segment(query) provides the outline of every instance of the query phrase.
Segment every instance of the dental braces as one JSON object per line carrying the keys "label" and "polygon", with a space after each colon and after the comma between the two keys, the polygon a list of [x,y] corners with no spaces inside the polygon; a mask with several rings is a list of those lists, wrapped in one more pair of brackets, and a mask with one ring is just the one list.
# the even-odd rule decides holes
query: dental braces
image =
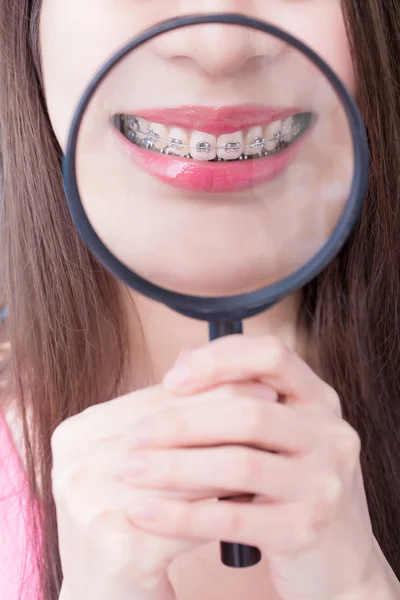
{"label": "dental braces", "polygon": [[271,138],[255,137],[251,144],[241,145],[240,142],[229,142],[224,146],[214,146],[207,142],[197,142],[195,146],[183,144],[181,139],[174,137],[170,137],[166,140],[161,139],[159,134],[146,125],[146,132],[141,129],[139,121],[131,118],[129,122],[129,139],[133,142],[140,141],[143,146],[147,149],[153,149],[156,143],[166,144],[168,147],[159,149],[161,153],[182,152],[184,149],[188,151],[185,156],[190,156],[190,151],[194,149],[196,152],[208,154],[212,151],[222,150],[229,154],[237,154],[239,151],[247,157],[245,153],[246,149],[257,150],[261,157],[267,151],[266,145],[274,142],[277,150],[283,144],[288,136],[297,137],[302,129],[299,123],[293,123],[289,132],[286,125]]}

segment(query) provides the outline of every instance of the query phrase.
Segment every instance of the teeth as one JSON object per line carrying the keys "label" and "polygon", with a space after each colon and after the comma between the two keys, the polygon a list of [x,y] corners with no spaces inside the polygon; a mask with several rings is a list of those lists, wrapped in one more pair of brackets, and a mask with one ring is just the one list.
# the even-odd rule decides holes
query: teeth
{"label": "teeth", "polygon": [[169,153],[174,154],[180,156],[184,156],[188,154],[188,147],[190,139],[189,135],[186,130],[175,127],[171,127],[167,135],[166,139],[168,139],[168,145]]}
{"label": "teeth", "polygon": [[125,116],[123,122],[124,131],[126,136],[131,142],[135,142],[137,138],[137,134],[139,130],[139,124],[138,120],[134,117],[129,116]]}
{"label": "teeth", "polygon": [[213,160],[217,157],[217,152],[216,148],[217,140],[216,136],[197,131],[193,131],[190,141],[190,154],[192,158],[201,161],[208,161]]}
{"label": "teeth", "polygon": [[299,137],[302,132],[306,131],[312,122],[313,117],[312,113],[302,113],[275,121],[266,126],[255,126],[248,129],[217,137],[214,135],[198,131],[191,132],[179,127],[172,127],[148,121],[140,117],[130,116],[121,116],[121,130],[132,143],[136,143],[149,149],[184,157],[192,158],[201,161],[212,161],[217,159],[227,161],[265,156],[265,153],[278,151]]}
{"label": "teeth", "polygon": [[285,142],[289,143],[293,141],[300,131],[300,126],[295,120],[292,115],[283,121],[282,134]]}
{"label": "teeth", "polygon": [[244,138],[244,145],[246,146],[245,153],[247,156],[251,156],[258,155],[262,152],[264,146],[263,143],[263,130],[261,126],[257,126],[249,129],[246,134]]}
{"label": "teeth", "polygon": [[126,118],[125,116],[125,125],[127,130],[132,132],[134,133],[138,131],[139,127],[139,122],[136,118],[131,116],[127,116]]}
{"label": "teeth", "polygon": [[283,124],[281,120],[269,124],[264,130],[265,144],[265,149],[270,152],[276,150],[279,141],[277,136],[281,132]]}
{"label": "teeth", "polygon": [[227,160],[237,160],[241,155],[243,151],[243,144],[244,142],[243,133],[240,131],[232,134],[219,136],[216,143],[218,147],[217,153],[218,157]]}
{"label": "teeth", "polygon": [[149,122],[142,118],[138,117],[137,116],[136,120],[139,126],[139,130],[136,133],[136,139],[140,141],[142,141],[146,139],[148,135],[148,132],[150,128],[150,122]]}
{"label": "teeth", "polygon": [[149,137],[154,144],[154,148],[161,150],[168,147],[168,136],[169,134],[168,129],[166,126],[155,123],[150,123],[150,133]]}

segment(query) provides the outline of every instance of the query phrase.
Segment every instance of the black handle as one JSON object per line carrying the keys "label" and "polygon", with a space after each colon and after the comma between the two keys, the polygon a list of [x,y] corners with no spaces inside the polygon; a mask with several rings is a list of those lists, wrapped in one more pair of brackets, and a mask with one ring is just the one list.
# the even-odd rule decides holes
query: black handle
{"label": "black handle", "polygon": [[259,549],[255,547],[238,544],[234,544],[221,541],[220,548],[221,562],[228,567],[241,568],[249,567],[257,564],[261,559],[261,553]]}
{"label": "black handle", "polygon": [[[253,547],[240,544],[234,544],[225,542],[221,542],[220,546],[221,560],[224,565],[235,568],[243,568],[252,566],[258,563],[261,559],[261,553],[258,548]],[[210,324],[210,341],[227,335],[239,334],[243,334],[242,321],[230,322],[220,322]],[[221,501],[229,499],[225,498]]]}

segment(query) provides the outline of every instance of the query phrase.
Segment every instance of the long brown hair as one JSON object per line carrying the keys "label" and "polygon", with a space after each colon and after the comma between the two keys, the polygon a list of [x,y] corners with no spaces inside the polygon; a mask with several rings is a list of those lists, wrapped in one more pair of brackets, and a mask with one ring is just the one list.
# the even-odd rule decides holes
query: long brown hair
{"label": "long brown hair", "polygon": [[[0,0],[0,291],[2,304],[9,310],[1,335],[13,343],[8,365],[13,387],[6,393],[17,400],[23,425],[28,475],[32,497],[39,497],[43,510],[36,525],[41,534],[40,569],[43,600],[58,599],[62,577],[57,540],[57,524],[51,490],[51,434],[59,423],[89,406],[128,392],[124,383],[125,360],[128,355],[127,325],[119,286],[94,259],[78,237],[64,200],[60,166],[61,153],[51,128],[42,94],[38,37],[40,0]],[[400,531],[400,334],[400,212],[400,61],[400,3],[396,0],[343,0],[358,82],[358,99],[368,130],[372,164],[368,194],[359,226],[344,250],[328,269],[304,291],[303,317],[321,361],[326,379],[341,395],[345,418],[355,427],[362,439],[362,463],[374,533],[395,573],[400,577],[400,555],[396,532]]]}

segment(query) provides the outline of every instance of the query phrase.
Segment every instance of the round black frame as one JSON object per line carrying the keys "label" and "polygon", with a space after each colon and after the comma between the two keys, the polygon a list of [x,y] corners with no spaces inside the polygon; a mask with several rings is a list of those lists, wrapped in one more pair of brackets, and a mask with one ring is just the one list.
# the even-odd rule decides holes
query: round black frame
{"label": "round black frame", "polygon": [[[80,100],[72,121],[63,162],[63,176],[67,200],[73,220],[83,240],[100,262],[116,276],[130,287],[147,296],[168,306],[178,312],[189,317],[210,322],[238,321],[247,318],[271,307],[285,296],[301,288],[317,276],[333,259],[345,244],[359,217],[367,188],[369,164],[369,154],[365,127],[355,102],[337,75],[317,54],[290,34],[268,23],[238,14],[223,13],[221,14],[191,15],[167,20],[149,29],[128,43],[110,58],[94,77]],[[88,219],[81,202],[76,175],[76,148],[80,126],[86,110],[96,90],[110,70],[129,53],[157,36],[172,30],[201,24],[227,24],[244,26],[273,35],[302,52],[328,78],[342,103],[350,125],[354,149],[354,174],[349,197],[345,210],[331,237],[319,252],[305,265],[297,271],[279,282],[254,292],[228,297],[201,297],[179,294],[152,284],[136,274],[116,259],[99,238]]]}

